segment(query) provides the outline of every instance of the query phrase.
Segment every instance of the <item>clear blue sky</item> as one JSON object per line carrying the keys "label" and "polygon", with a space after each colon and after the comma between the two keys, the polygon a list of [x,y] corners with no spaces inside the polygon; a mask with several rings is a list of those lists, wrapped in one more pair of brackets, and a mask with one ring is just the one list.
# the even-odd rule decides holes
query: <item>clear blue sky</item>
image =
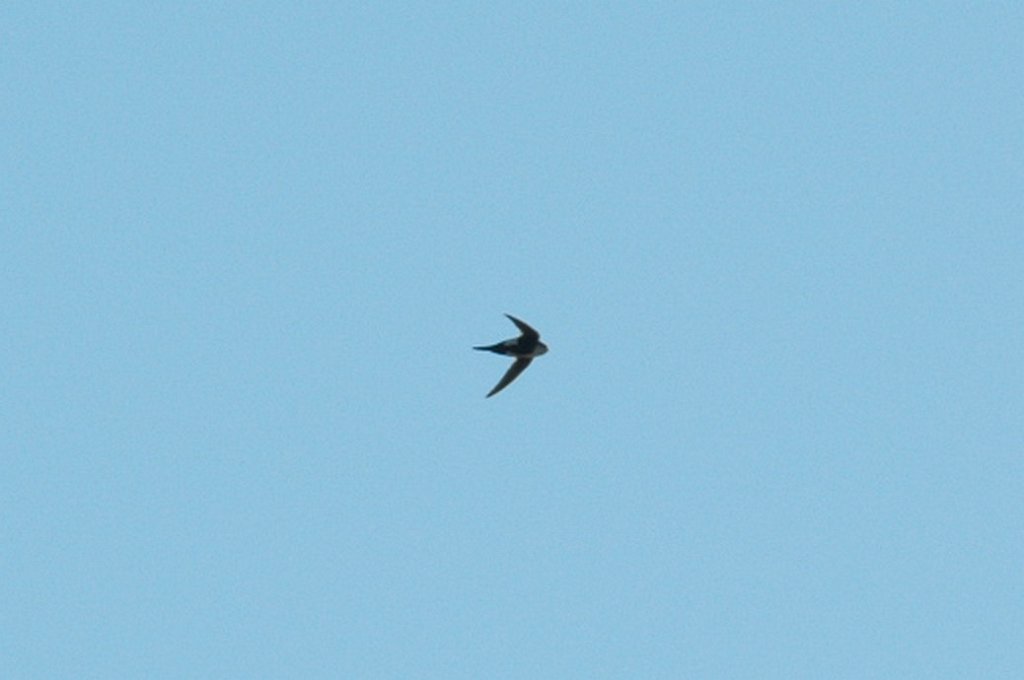
{"label": "clear blue sky", "polygon": [[[386,3],[85,3],[17,2],[0,9],[1,402],[0,407],[0,677],[13,678],[1024,678],[1024,7],[1018,3]],[[552,349],[505,391],[484,400],[509,361],[469,349],[516,335],[504,311],[535,324]]]}

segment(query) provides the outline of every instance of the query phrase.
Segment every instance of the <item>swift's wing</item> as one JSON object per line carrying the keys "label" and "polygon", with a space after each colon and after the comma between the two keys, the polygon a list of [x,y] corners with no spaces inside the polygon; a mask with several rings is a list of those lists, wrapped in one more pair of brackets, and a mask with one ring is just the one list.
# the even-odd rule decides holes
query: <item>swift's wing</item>
{"label": "swift's wing", "polygon": [[524,337],[533,342],[539,340],[540,335],[536,330],[524,322],[506,313],[505,315],[519,328]]}
{"label": "swift's wing", "polygon": [[532,359],[527,357],[523,357],[516,360],[510,367],[498,383],[486,396],[488,398],[494,395],[503,389],[516,379],[531,363]]}

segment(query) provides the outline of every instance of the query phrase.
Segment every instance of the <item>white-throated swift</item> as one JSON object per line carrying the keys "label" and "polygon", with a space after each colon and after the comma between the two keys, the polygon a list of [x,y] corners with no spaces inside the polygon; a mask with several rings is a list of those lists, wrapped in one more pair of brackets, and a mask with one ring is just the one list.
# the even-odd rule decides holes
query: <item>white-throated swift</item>
{"label": "white-throated swift", "polygon": [[504,314],[520,329],[522,334],[517,338],[504,341],[493,345],[474,347],[475,350],[488,351],[517,358],[497,384],[485,397],[489,398],[503,389],[516,379],[530,364],[533,358],[545,354],[548,350],[547,346],[540,341],[539,333],[524,322],[508,314]]}

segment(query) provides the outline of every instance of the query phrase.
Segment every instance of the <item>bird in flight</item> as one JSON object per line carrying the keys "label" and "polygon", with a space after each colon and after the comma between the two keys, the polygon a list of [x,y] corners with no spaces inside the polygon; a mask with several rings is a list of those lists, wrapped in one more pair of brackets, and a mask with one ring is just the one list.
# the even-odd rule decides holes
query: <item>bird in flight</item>
{"label": "bird in flight", "polygon": [[508,314],[504,314],[520,329],[522,334],[517,338],[506,340],[493,345],[474,347],[475,350],[490,351],[499,354],[515,357],[516,359],[501,379],[485,397],[489,398],[503,389],[516,379],[530,364],[532,359],[549,351],[547,346],[540,341],[539,333],[524,322]]}

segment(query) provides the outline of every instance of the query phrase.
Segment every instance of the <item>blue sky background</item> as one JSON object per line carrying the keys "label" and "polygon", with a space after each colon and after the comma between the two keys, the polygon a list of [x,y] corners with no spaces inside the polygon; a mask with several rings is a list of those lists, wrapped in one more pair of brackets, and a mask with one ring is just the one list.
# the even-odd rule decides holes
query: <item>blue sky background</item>
{"label": "blue sky background", "polygon": [[[10,2],[0,12],[2,459],[0,487],[0,674],[5,678],[1022,678],[1024,667],[1024,6],[1013,3],[387,3],[56,3]],[[535,324],[552,350],[502,394],[484,399],[509,362],[469,348],[516,335],[503,311]]]}

